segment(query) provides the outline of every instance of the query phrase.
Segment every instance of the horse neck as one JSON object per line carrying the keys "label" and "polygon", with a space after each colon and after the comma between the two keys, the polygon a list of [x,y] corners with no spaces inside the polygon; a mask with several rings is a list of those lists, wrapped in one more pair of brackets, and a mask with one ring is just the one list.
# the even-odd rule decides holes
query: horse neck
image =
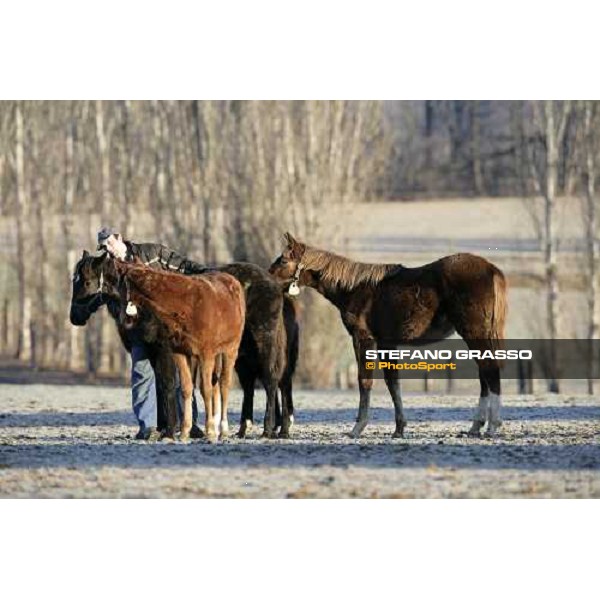
{"label": "horse neck", "polygon": [[107,284],[105,294],[113,299],[119,299],[120,297],[118,286],[118,276],[112,259],[106,258],[101,265],[101,269],[100,273],[104,280],[104,283]]}
{"label": "horse neck", "polygon": [[320,277],[316,284],[310,286],[322,295],[335,306],[342,311],[347,306],[350,297],[354,290],[349,290],[339,287],[341,286],[324,282]]}

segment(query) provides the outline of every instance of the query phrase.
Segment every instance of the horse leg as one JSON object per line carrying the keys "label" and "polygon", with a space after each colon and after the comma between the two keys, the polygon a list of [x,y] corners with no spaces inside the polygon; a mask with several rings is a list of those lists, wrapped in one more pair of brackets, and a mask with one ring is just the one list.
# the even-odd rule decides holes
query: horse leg
{"label": "horse leg", "polygon": [[481,389],[480,394],[479,403],[474,415],[472,426],[468,432],[468,436],[476,437],[480,437],[481,428],[484,426],[488,416],[490,399],[489,394],[489,387],[481,366],[479,366],[479,376]]}
{"label": "horse leg", "polygon": [[268,438],[272,438],[276,437],[275,428],[276,430],[276,413],[277,393],[278,387],[275,378],[268,374],[263,380],[263,382],[267,396],[267,402],[264,420],[264,428],[262,437]]}
{"label": "horse leg", "polygon": [[222,376],[223,360],[222,355],[220,354],[215,357],[215,361],[212,380],[211,379],[212,387],[212,405],[213,417],[215,421],[215,430],[219,438],[219,423],[222,415],[221,412],[220,384],[220,380]]}
{"label": "horse leg", "polygon": [[229,393],[235,360],[236,351],[223,354],[223,361],[222,374],[220,382],[221,402],[221,436],[226,438],[229,434],[228,413],[228,403]]}
{"label": "horse leg", "polygon": [[486,367],[485,375],[489,390],[488,421],[488,427],[485,435],[492,437],[496,435],[501,424],[500,411],[501,413],[501,389],[500,368],[496,365]]}
{"label": "horse leg", "polygon": [[480,436],[482,427],[488,422],[488,427],[486,435],[495,436],[501,424],[500,416],[501,404],[501,392],[500,371],[499,367],[495,365],[491,366],[479,366],[481,389],[481,395],[479,401],[479,405],[475,413],[474,420],[471,428],[468,433],[471,436]]}
{"label": "horse leg", "polygon": [[373,384],[372,372],[361,367],[362,360],[360,353],[368,349],[376,349],[376,344],[374,339],[360,339],[357,337],[353,337],[354,346],[356,358],[358,365],[358,380],[360,397],[359,404],[359,408],[356,423],[350,435],[353,438],[358,438],[368,424],[369,416],[370,396]]}
{"label": "horse leg", "polygon": [[162,348],[158,348],[155,357],[155,369],[158,387],[160,391],[159,395],[162,399],[163,406],[160,410],[164,413],[164,417],[165,426],[163,438],[174,439],[177,423],[177,411],[176,388],[175,382],[176,376],[176,366],[174,360],[174,356],[168,349]]}
{"label": "horse leg", "polygon": [[215,423],[215,430],[218,437],[228,436],[228,429],[225,433],[219,426],[220,421],[222,421],[221,399],[220,386],[220,377],[213,381],[212,390],[212,398],[213,416]]}
{"label": "horse leg", "polygon": [[204,401],[205,409],[205,434],[208,441],[213,442],[217,442],[217,434],[216,430],[212,404],[213,378],[215,360],[214,356],[205,357],[201,362],[201,393]]}
{"label": "horse leg", "polygon": [[286,375],[283,383],[281,387],[282,401],[286,403],[287,407],[288,414],[289,428],[291,429],[294,423],[294,409],[292,389],[292,380],[291,376]]}
{"label": "horse leg", "polygon": [[358,438],[364,430],[368,423],[369,418],[370,396],[373,384],[373,379],[368,377],[362,378],[359,377],[359,390],[360,396],[358,413],[355,426],[354,426],[350,435],[353,438]]}
{"label": "horse leg", "polygon": [[188,358],[182,354],[174,354],[174,360],[179,371],[179,375],[183,405],[181,424],[181,432],[180,437],[181,441],[185,441],[189,440],[192,423],[192,404],[193,382]]}
{"label": "horse leg", "polygon": [[282,410],[282,418],[281,429],[279,433],[279,438],[289,438],[289,433],[293,423],[293,412],[292,387],[291,377],[286,370],[279,385],[281,394]]}
{"label": "horse leg", "polygon": [[243,399],[239,430],[237,434],[237,438],[245,438],[246,434],[250,432],[253,426],[253,406],[255,382],[258,374],[255,368],[251,366],[246,358],[238,358],[235,366],[243,391]]}
{"label": "horse leg", "polygon": [[157,423],[157,431],[161,433],[165,433],[167,426],[167,415],[166,408],[167,404],[168,384],[165,380],[166,374],[162,373],[160,365],[158,364],[157,355],[153,348],[149,355],[150,363],[155,376],[156,403]]}
{"label": "horse leg", "polygon": [[294,410],[292,390],[292,379],[296,366],[298,355],[298,335],[297,330],[288,332],[288,347],[286,367],[283,374],[279,385],[281,393],[282,403],[287,405],[288,423],[288,431],[294,425]]}
{"label": "horse leg", "polygon": [[395,413],[395,430],[392,437],[395,438],[403,438],[404,430],[407,422],[404,416],[401,392],[401,381],[397,375],[386,369],[384,373],[385,382],[393,401]]}
{"label": "horse leg", "polygon": [[280,402],[279,395],[278,393],[276,398],[275,405],[275,429],[281,428],[282,424],[282,408]]}

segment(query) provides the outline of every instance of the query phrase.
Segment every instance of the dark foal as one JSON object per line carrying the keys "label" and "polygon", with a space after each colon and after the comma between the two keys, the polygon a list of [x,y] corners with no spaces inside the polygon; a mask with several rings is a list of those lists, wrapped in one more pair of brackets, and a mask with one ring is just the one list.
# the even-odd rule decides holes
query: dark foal
{"label": "dark foal", "polygon": [[[285,438],[289,437],[294,411],[292,395],[292,379],[298,358],[299,331],[296,305],[294,301],[285,297],[280,285],[272,276],[258,266],[247,263],[234,263],[219,267],[219,270],[231,274],[241,282],[246,292],[246,325],[236,365],[236,369],[244,394],[240,426],[238,436],[244,438],[253,425],[253,403],[256,379],[262,382],[267,395],[267,402],[264,421],[264,437],[273,437],[277,436],[276,429],[280,426],[279,437]],[[281,412],[277,398],[278,386],[281,392],[282,402]]]}
{"label": "dark foal", "polygon": [[[318,291],[338,308],[344,325],[351,336],[359,369],[360,402],[357,421],[351,435],[357,438],[367,425],[371,390],[373,383],[371,372],[360,368],[362,352],[369,349],[391,349],[391,344],[421,344],[425,341],[444,339],[456,331],[472,350],[493,350],[502,346],[507,306],[507,286],[503,273],[486,259],[469,254],[455,254],[418,268],[408,268],[398,264],[364,264],[296,241],[291,234],[286,233],[284,251],[272,264],[270,271],[293,292],[300,286],[308,286]],[[489,435],[494,435],[500,424],[501,389],[500,366],[496,361],[478,361],[481,396],[469,434],[478,435],[487,421]],[[399,379],[386,371],[386,383],[394,404],[396,425],[394,437],[402,437],[406,423],[403,412]]]}

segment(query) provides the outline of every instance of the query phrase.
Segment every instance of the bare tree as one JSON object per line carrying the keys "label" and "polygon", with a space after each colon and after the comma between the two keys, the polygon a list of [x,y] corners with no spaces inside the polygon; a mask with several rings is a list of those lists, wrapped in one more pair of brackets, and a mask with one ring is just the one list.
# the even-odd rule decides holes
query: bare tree
{"label": "bare tree", "polygon": [[527,142],[530,181],[536,194],[542,196],[543,204],[541,237],[545,272],[544,279],[546,291],[546,333],[550,341],[549,374],[548,385],[551,392],[559,392],[559,378],[556,339],[560,338],[561,330],[560,317],[558,263],[558,224],[556,207],[559,184],[559,164],[562,159],[562,154],[565,150],[564,139],[567,122],[572,106],[571,101],[541,101],[532,103],[533,124],[534,130],[525,138]]}
{"label": "bare tree", "polygon": [[[74,238],[74,201],[76,181],[75,168],[75,137],[76,121],[74,112],[75,106],[71,103],[66,116],[64,146],[65,150],[64,154],[65,158],[64,182],[65,182],[62,222],[66,253],[65,252],[65,274],[68,278],[73,272],[77,259],[77,251]],[[67,318],[64,326],[70,333],[68,347],[67,363],[70,369],[75,370],[82,366],[82,356],[81,339],[78,330],[70,325]]]}
{"label": "bare tree", "polygon": [[588,327],[587,336],[589,341],[588,362],[588,393],[593,395],[595,380],[593,376],[597,358],[595,354],[595,341],[599,339],[600,327],[600,316],[598,312],[598,295],[600,281],[598,275],[598,262],[600,258],[600,250],[598,240],[597,206],[596,189],[595,185],[597,174],[596,170],[599,140],[597,131],[599,126],[598,119],[599,115],[597,102],[591,101],[583,101],[583,144],[585,160],[585,223],[586,227],[585,231],[588,285],[587,290],[588,318]]}
{"label": "bare tree", "polygon": [[16,218],[17,230],[18,282],[19,290],[19,331],[17,356],[20,360],[30,362],[32,358],[31,323],[32,300],[29,287],[30,269],[29,237],[27,232],[30,216],[30,203],[26,191],[24,148],[25,143],[24,106],[23,101],[16,101],[15,106],[15,163],[17,210]]}

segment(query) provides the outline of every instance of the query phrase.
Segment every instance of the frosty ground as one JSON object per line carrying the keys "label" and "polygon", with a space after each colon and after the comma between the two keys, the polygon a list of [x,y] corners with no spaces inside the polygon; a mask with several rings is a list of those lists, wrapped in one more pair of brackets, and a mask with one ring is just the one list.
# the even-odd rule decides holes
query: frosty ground
{"label": "frosty ground", "polygon": [[[389,398],[380,390],[373,397],[372,421],[359,441],[348,438],[356,412],[357,392],[297,391],[295,397],[297,416],[291,440],[261,440],[258,424],[247,441],[233,437],[215,445],[202,441],[180,444],[136,442],[133,437],[136,430],[129,407],[129,390],[115,387],[61,385],[0,385],[0,497],[231,497],[235,498],[386,497],[390,498],[485,497],[600,497],[600,399],[582,395],[505,396],[503,436],[493,440],[464,438],[460,434],[468,428],[476,396],[406,395],[407,437],[403,440],[392,440],[393,412]],[[239,415],[241,394],[234,389],[229,419],[235,424]],[[262,417],[265,395],[258,391],[255,405],[258,423]]]}

